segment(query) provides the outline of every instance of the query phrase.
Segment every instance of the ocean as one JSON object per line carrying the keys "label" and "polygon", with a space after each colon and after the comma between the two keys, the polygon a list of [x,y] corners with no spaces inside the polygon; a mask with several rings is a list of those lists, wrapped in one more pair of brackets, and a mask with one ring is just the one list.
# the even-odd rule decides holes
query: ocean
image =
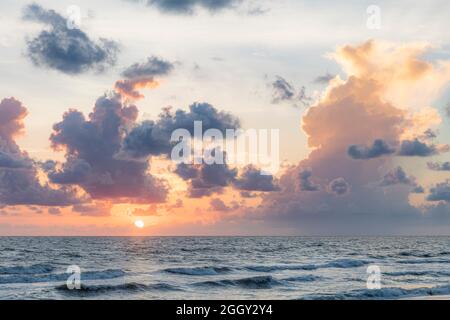
{"label": "ocean", "polygon": [[[444,295],[450,294],[450,237],[0,237],[0,299],[395,299]],[[79,289],[69,289],[66,282],[71,273],[65,273],[70,265],[81,270]],[[368,266],[379,268],[379,286],[375,289],[367,287]]]}

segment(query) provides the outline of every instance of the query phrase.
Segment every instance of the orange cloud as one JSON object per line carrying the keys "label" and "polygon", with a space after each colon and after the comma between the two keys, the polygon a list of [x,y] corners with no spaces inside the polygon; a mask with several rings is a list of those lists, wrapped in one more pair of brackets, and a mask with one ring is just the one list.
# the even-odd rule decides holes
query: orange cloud
{"label": "orange cloud", "polygon": [[150,78],[129,79],[123,80],[118,80],[115,84],[115,90],[121,95],[126,98],[130,100],[135,100],[142,99],[144,96],[137,90],[142,89],[150,89],[155,88],[159,86],[159,82],[150,77]]}

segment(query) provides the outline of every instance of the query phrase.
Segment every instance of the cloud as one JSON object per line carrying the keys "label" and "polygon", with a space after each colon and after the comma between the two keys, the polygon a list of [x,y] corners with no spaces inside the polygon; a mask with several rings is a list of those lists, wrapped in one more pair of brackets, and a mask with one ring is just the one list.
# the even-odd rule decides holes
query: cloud
{"label": "cloud", "polygon": [[423,138],[426,139],[433,139],[437,137],[437,133],[431,129],[427,129],[423,134]]}
{"label": "cloud", "polygon": [[159,82],[154,78],[156,77],[168,75],[173,69],[174,65],[171,63],[154,56],[152,56],[142,63],[135,63],[123,71],[121,75],[127,79],[119,80],[115,84],[115,90],[124,97],[130,100],[136,100],[145,97],[137,90],[146,88],[150,89],[159,86]]}
{"label": "cloud", "polygon": [[382,186],[390,186],[400,184],[410,185],[413,184],[413,180],[409,177],[407,175],[404,170],[400,167],[398,167],[393,170],[385,174],[380,184]]}
{"label": "cloud", "polygon": [[425,193],[425,189],[422,186],[418,185],[414,187],[411,191],[411,193],[420,194],[421,194]]}
{"label": "cloud", "polygon": [[439,183],[434,187],[430,189],[430,193],[427,197],[428,202],[429,201],[444,201],[448,203],[450,203],[450,181],[448,180],[445,182]]}
{"label": "cloud", "polygon": [[[193,198],[198,198],[210,195],[214,193],[221,193],[223,189],[231,184],[235,180],[237,173],[236,169],[229,168],[228,163],[220,164],[207,164],[203,164],[199,166],[197,177],[190,180],[189,191],[189,196]],[[220,150],[215,152],[221,152]]]}
{"label": "cloud", "polygon": [[152,57],[148,57],[146,61],[142,63],[136,63],[132,65],[126,69],[122,72],[122,76],[128,79],[146,78],[151,77],[168,75],[174,68],[174,65],[170,62],[164,60],[155,56],[150,56]]}
{"label": "cloud", "polygon": [[438,149],[433,145],[427,145],[427,144],[420,141],[417,138],[413,140],[405,140],[401,142],[399,153],[400,156],[414,156],[425,157],[434,155],[438,153]]}
{"label": "cloud", "polygon": [[94,202],[96,203],[86,204],[81,204],[75,205],[72,207],[72,211],[78,213],[82,216],[86,216],[99,217],[108,216],[110,215],[110,211],[112,207],[111,204],[102,202]]}
{"label": "cloud", "polygon": [[24,126],[23,121],[27,114],[27,110],[22,103],[14,98],[4,99],[0,102],[0,204],[5,205],[31,205],[54,206],[66,206],[83,201],[72,188],[63,187],[61,188],[54,188],[47,183],[40,183],[38,176],[38,168],[33,160],[29,158],[28,154],[20,149],[14,139],[23,132]]}
{"label": "cloud", "polygon": [[221,199],[215,198],[213,200],[212,198],[210,202],[211,210],[215,211],[224,212],[226,212],[232,210],[232,208],[227,206]]}
{"label": "cloud", "polygon": [[281,76],[276,76],[276,78],[270,85],[272,89],[272,103],[277,104],[283,102],[291,102],[296,107],[297,107],[296,103],[298,102],[302,104],[303,106],[307,106],[311,103],[312,99],[306,95],[305,88],[306,87],[302,87],[297,91],[292,84],[291,84]]}
{"label": "cloud", "polygon": [[228,112],[220,111],[208,103],[195,103],[190,105],[188,112],[179,109],[172,113],[170,109],[166,109],[161,113],[156,121],[145,121],[131,130],[124,140],[123,152],[129,156],[134,157],[145,157],[151,155],[166,155],[170,153],[173,145],[170,140],[173,131],[177,129],[187,129],[192,136],[194,135],[194,121],[201,121],[203,131],[210,129],[216,129],[225,134],[226,129],[236,129],[240,128],[240,120]]}
{"label": "cloud", "polygon": [[28,158],[19,153],[9,153],[2,151],[0,151],[0,168],[7,168],[14,169],[25,168],[29,168],[33,165],[32,160]]}
{"label": "cloud", "polygon": [[47,210],[49,214],[55,215],[59,215],[61,214],[61,210],[59,208],[55,207],[49,207],[51,208],[47,208],[49,209]]}
{"label": "cloud", "polygon": [[234,185],[236,189],[240,190],[251,191],[261,191],[265,192],[278,191],[279,189],[272,175],[263,175],[261,170],[252,165],[250,165],[245,167],[239,177],[234,181]]}
{"label": "cloud", "polygon": [[224,9],[228,9],[233,8],[243,0],[144,0],[147,5],[155,7],[163,12],[179,14],[192,14],[199,8],[205,9],[211,12],[216,12]]}
{"label": "cloud", "polygon": [[273,93],[273,103],[276,103],[287,100],[291,100],[294,98],[295,94],[295,90],[293,86],[283,78],[277,75],[276,80],[275,79],[272,83]]}
{"label": "cloud", "polygon": [[192,165],[183,163],[179,163],[181,164],[178,164],[174,172],[184,180],[188,180],[196,178],[198,175],[198,169]]}
{"label": "cloud", "polygon": [[[360,146],[353,155],[360,158],[368,158],[383,153],[390,153],[392,149],[380,142],[366,147],[368,141],[394,142],[407,140],[406,135],[413,128],[430,128],[437,124],[434,117],[413,117],[415,113],[426,110],[450,78],[450,70],[445,64],[420,61],[425,49],[415,44],[392,44],[370,41],[356,46],[349,45],[338,48],[335,54],[330,55],[342,66],[347,76],[344,80],[338,76],[330,82],[318,101],[309,108],[301,120],[302,129],[306,136],[310,152],[305,159],[286,169],[279,179],[281,191],[261,194],[261,204],[256,208],[247,208],[249,219],[265,220],[272,227],[287,228],[294,233],[317,234],[354,234],[355,230],[362,234],[396,233],[414,230],[420,230],[435,219],[434,214],[427,215],[433,208],[416,207],[409,197],[419,185],[400,168],[393,167],[393,157],[377,157],[370,161],[354,161],[348,154],[349,145]],[[350,187],[343,197],[337,197],[331,191],[331,182],[341,177]],[[403,184],[408,187],[384,189],[379,187],[381,180],[383,185]],[[434,88],[423,91],[417,100],[417,88]],[[341,180],[336,180],[335,186],[346,186]],[[380,175],[380,168],[386,168],[388,174]],[[329,182],[326,188],[320,187],[325,181]],[[305,188],[316,192],[304,192]],[[336,190],[346,191],[345,187]]]}
{"label": "cloud", "polygon": [[128,80],[128,79],[116,81],[115,85],[115,89],[117,93],[118,93],[125,98],[131,100],[137,100],[145,97],[137,89],[150,89],[159,86],[159,83],[151,77],[149,78],[143,78]]}
{"label": "cloud", "polygon": [[354,159],[370,159],[380,157],[384,155],[389,155],[395,152],[395,148],[390,147],[386,142],[381,139],[376,139],[371,147],[367,147],[363,145],[353,145],[349,146],[347,152],[350,157]]}
{"label": "cloud", "polygon": [[55,150],[65,149],[66,153],[66,160],[59,169],[48,170],[48,177],[53,183],[64,184],[74,184],[80,186],[94,199],[108,199],[118,201],[127,201],[141,203],[164,202],[167,192],[165,182],[152,176],[148,173],[149,167],[148,161],[138,161],[116,158],[122,145],[126,129],[133,125],[137,117],[138,112],[135,105],[122,104],[119,95],[113,94],[101,96],[96,102],[94,109],[87,120],[81,112],[72,109],[65,113],[61,122],[55,124],[50,139],[52,146]]}
{"label": "cloud", "polygon": [[134,217],[135,216],[155,216],[159,215],[158,211],[158,207],[156,204],[152,204],[146,208],[143,209],[139,208],[134,209],[132,213]]}
{"label": "cloud", "polygon": [[298,185],[300,190],[303,191],[317,191],[319,190],[319,186],[314,184],[311,180],[310,180],[312,176],[312,170],[309,168],[299,171],[298,176]]}
{"label": "cloud", "polygon": [[450,162],[446,161],[448,162],[438,163],[440,162],[429,162],[428,161],[427,166],[430,170],[439,171],[450,171]]}
{"label": "cloud", "polygon": [[347,194],[350,190],[350,186],[346,181],[344,178],[338,178],[331,181],[328,186],[328,191],[336,195],[343,195]]}
{"label": "cloud", "polygon": [[247,191],[241,191],[240,194],[241,197],[244,198],[253,198],[257,197],[257,194]]}
{"label": "cloud", "polygon": [[450,101],[445,108],[445,112],[448,118],[449,117],[450,119]]}
{"label": "cloud", "polygon": [[73,157],[75,158],[70,158],[65,162],[60,170],[57,170],[54,168],[50,170],[47,170],[49,179],[54,183],[61,184],[78,184],[82,183],[88,179],[91,173],[92,169],[88,162],[82,159],[80,159]]}
{"label": "cloud", "polygon": [[53,10],[47,10],[37,4],[31,4],[24,8],[24,19],[41,23],[50,26],[50,29],[42,31],[34,38],[27,41],[27,55],[36,66],[45,67],[59,71],[68,74],[78,74],[90,70],[94,70],[101,71],[108,66],[114,65],[116,60],[116,56],[119,50],[117,44],[113,41],[101,38],[97,41],[93,41],[86,33],[76,28],[68,28],[67,23],[67,19],[62,16]]}
{"label": "cloud", "polygon": [[313,82],[319,84],[328,84],[331,80],[335,78],[336,76],[327,72],[325,75],[319,76],[315,78]]}

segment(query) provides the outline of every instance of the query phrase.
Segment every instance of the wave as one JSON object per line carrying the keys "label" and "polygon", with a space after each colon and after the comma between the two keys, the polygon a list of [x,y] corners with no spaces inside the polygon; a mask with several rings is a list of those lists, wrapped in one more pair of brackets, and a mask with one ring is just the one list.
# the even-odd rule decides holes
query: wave
{"label": "wave", "polygon": [[243,267],[244,270],[258,272],[265,272],[267,273],[276,271],[293,270],[313,270],[317,269],[317,265],[261,265],[257,266],[247,266]]}
{"label": "wave", "polygon": [[397,287],[384,288],[373,290],[366,289],[362,290],[354,290],[349,292],[325,295],[313,295],[304,297],[301,299],[328,300],[354,300],[375,299],[384,300],[406,298],[410,297],[433,296],[447,295],[450,294],[450,285],[444,285],[442,286],[408,289]]}
{"label": "wave", "polygon": [[356,259],[340,259],[321,265],[321,268],[349,268],[360,267],[369,264],[369,261]]}
{"label": "wave", "polygon": [[318,280],[322,278],[323,277],[312,275],[303,275],[299,276],[296,276],[282,279],[282,281],[295,282],[310,282]]}
{"label": "wave", "polygon": [[339,259],[337,260],[320,264],[291,265],[285,265],[249,266],[243,268],[249,271],[266,272],[280,271],[289,270],[314,270],[324,268],[351,268],[360,267],[368,264],[370,261],[355,259]]}
{"label": "wave", "polygon": [[291,271],[300,270],[309,271],[324,268],[352,268],[364,266],[369,263],[369,261],[356,259],[339,259],[337,260],[320,264],[305,264],[301,265],[291,264],[269,265],[259,265],[238,267],[216,266],[190,267],[167,268],[162,270],[163,272],[182,275],[195,276],[211,276],[229,273],[236,270],[242,270],[254,272],[268,273],[278,271]]}
{"label": "wave", "polygon": [[412,259],[410,260],[398,260],[395,262],[402,264],[422,264],[437,263],[442,264],[446,263],[450,263],[450,260],[446,259]]}
{"label": "wave", "polygon": [[198,276],[215,275],[231,272],[233,268],[225,267],[194,267],[190,268],[186,267],[186,268],[181,267],[179,268],[168,268],[161,271],[163,271],[169,273],[177,274],[194,276]]}
{"label": "wave", "polygon": [[43,274],[48,273],[54,270],[55,268],[54,266],[46,264],[32,264],[34,265],[26,266],[18,266],[4,267],[0,267],[0,274]]}
{"label": "wave", "polygon": [[245,289],[268,289],[272,288],[276,286],[282,286],[287,285],[291,282],[310,282],[315,281],[322,278],[314,275],[302,275],[300,276],[295,276],[278,280],[271,276],[259,276],[236,279],[226,279],[211,281],[206,281],[194,283],[195,286],[218,287],[237,287]]}
{"label": "wave", "polygon": [[179,288],[166,283],[145,284],[134,282],[113,285],[108,284],[104,285],[91,285],[81,284],[80,289],[70,289],[65,285],[56,286],[56,290],[60,291],[66,294],[83,295],[97,295],[106,293],[117,292],[133,292],[150,291],[154,290],[159,291],[177,291],[181,290]]}
{"label": "wave", "polygon": [[440,271],[420,270],[412,270],[408,271],[388,272],[384,272],[385,275],[392,276],[430,276],[435,277],[446,276],[450,276],[450,271]]}
{"label": "wave", "polygon": [[441,256],[450,255],[450,252],[448,251],[442,251],[434,253],[433,252],[429,253],[431,252],[410,251],[401,251],[403,252],[399,252],[398,255],[403,256],[409,257],[409,256],[413,257],[424,258],[428,258],[437,257]]}
{"label": "wave", "polygon": [[281,285],[282,283],[271,276],[255,276],[257,277],[252,277],[237,279],[228,279],[213,281],[206,281],[193,284],[197,286],[218,287],[228,287],[226,286],[234,287],[238,287],[246,289],[269,289],[275,286]]}
{"label": "wave", "polygon": [[[52,282],[61,281],[66,281],[70,275],[66,273],[62,273],[60,274],[19,274],[4,276],[0,276],[0,284],[9,284],[32,283]],[[86,280],[99,280],[112,279],[122,277],[126,274],[123,270],[117,269],[107,269],[109,270],[97,271],[89,271],[81,273],[81,281]]]}
{"label": "wave", "polygon": [[60,291],[66,294],[83,295],[96,295],[114,292],[119,292],[123,291],[128,292],[133,292],[150,291],[154,290],[159,291],[177,291],[182,290],[169,284],[165,283],[146,284],[134,282],[125,283],[113,285],[108,284],[104,285],[91,285],[81,284],[80,289],[70,289],[65,285],[61,285],[55,288]]}

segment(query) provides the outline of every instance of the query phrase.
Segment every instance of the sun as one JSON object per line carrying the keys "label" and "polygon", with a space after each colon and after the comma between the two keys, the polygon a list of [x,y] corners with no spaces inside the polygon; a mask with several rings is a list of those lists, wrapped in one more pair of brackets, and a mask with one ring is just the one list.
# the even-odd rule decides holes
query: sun
{"label": "sun", "polygon": [[136,220],[134,223],[136,227],[141,228],[143,228],[145,225],[143,221],[141,220]]}

